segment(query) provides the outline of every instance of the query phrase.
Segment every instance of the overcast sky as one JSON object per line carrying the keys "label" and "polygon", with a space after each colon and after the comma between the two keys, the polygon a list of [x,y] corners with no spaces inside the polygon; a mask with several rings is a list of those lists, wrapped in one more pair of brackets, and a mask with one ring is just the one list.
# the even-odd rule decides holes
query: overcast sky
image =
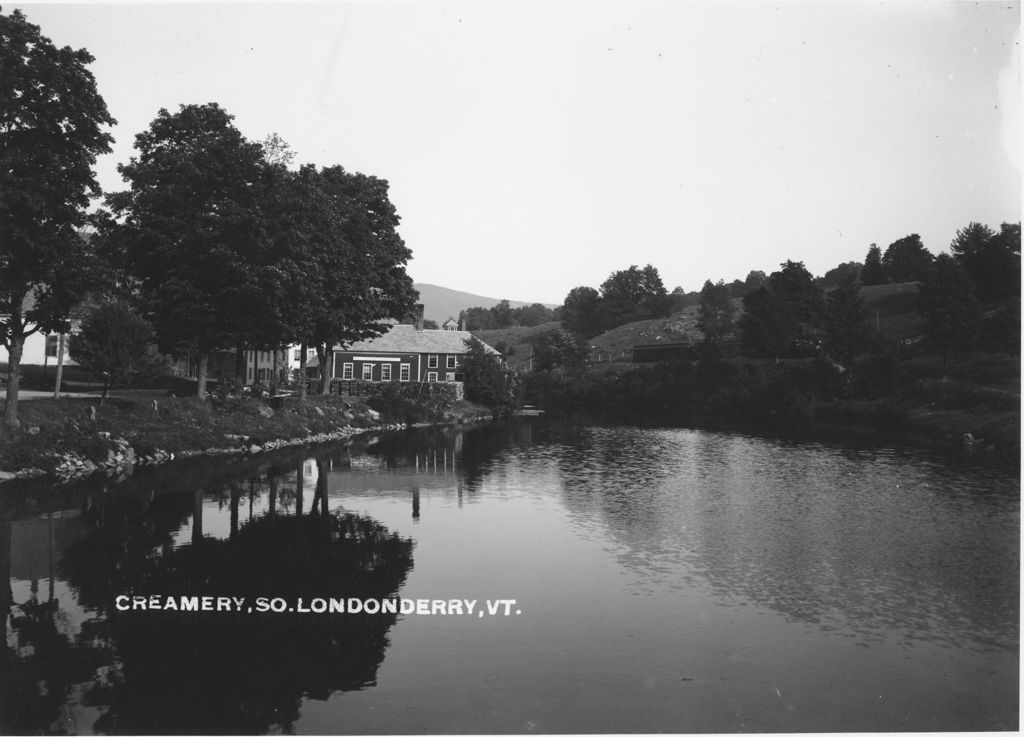
{"label": "overcast sky", "polygon": [[932,252],[946,251],[957,229],[974,220],[993,226],[1020,219],[1020,7],[1018,2],[903,2],[550,2],[246,4],[4,4],[4,13],[17,6],[57,44],[88,49],[97,59],[91,68],[117,124],[115,153],[100,160],[97,174],[106,192],[124,187],[115,166],[131,157],[134,137],[164,108],[175,111],[180,104],[217,102],[235,116],[236,127],[253,140],[276,131],[291,145],[300,164],[337,165],[387,179],[413,259],[407,268],[415,280],[498,298],[559,303],[574,285],[598,286],[612,271],[652,263],[669,288],[699,289],[704,280],[743,278],[752,268],[771,272],[785,259],[802,260],[815,275],[915,232]]}

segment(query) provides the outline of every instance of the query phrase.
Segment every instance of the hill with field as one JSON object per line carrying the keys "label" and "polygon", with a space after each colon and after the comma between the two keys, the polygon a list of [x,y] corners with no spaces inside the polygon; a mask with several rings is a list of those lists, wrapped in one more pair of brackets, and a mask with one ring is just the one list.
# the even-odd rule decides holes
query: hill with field
{"label": "hill with field", "polygon": [[[590,339],[591,360],[594,364],[632,361],[632,347],[639,345],[666,344],[683,344],[698,345],[703,341],[703,335],[697,324],[698,305],[690,305],[668,317],[633,322],[618,326]],[[861,292],[867,312],[883,336],[891,340],[900,340],[920,335],[924,332],[925,320],[917,311],[918,284],[914,282],[861,287]],[[519,370],[528,370],[530,350],[561,325],[557,322],[551,322],[533,327],[517,327],[495,330],[473,331],[480,339],[505,353],[511,365]],[[742,299],[736,298],[732,300],[737,321],[743,313]]]}

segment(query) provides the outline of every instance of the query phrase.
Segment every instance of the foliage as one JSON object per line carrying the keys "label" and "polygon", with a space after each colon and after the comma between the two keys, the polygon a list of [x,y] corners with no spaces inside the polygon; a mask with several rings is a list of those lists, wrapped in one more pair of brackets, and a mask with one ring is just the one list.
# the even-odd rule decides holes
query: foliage
{"label": "foliage", "polygon": [[87,242],[75,232],[87,222],[85,208],[100,191],[92,170],[98,154],[108,153],[113,139],[103,128],[115,124],[87,66],[95,60],[85,49],[58,48],[17,9],[9,15],[0,14],[0,237],[0,343],[10,354],[5,420],[9,427],[18,427],[18,394],[21,356],[25,339],[37,331],[62,328],[72,305],[82,296],[87,286],[83,277],[90,273],[91,253]]}
{"label": "foliage", "polygon": [[1020,223],[1014,224],[1002,223],[999,234],[978,222],[974,222],[959,230],[951,244],[950,249],[955,258],[965,270],[975,286],[976,295],[981,302],[990,303],[1020,296],[1021,276],[1020,245]]}
{"label": "foliage", "polygon": [[981,314],[971,281],[962,267],[950,255],[942,254],[935,261],[934,276],[922,285],[918,309],[926,320],[929,339],[944,352],[944,364],[948,365],[949,351],[966,349],[977,336],[981,323]]}
{"label": "foliage", "polygon": [[544,337],[536,348],[534,355],[534,370],[541,371],[549,371],[560,368],[563,373],[570,375],[579,375],[587,368],[589,356],[589,345],[579,335],[560,329]]}
{"label": "foliage", "polygon": [[137,155],[117,168],[131,189],[109,196],[108,202],[122,223],[111,230],[111,237],[124,249],[131,274],[137,279],[145,317],[153,324],[162,350],[197,350],[201,358],[198,396],[205,397],[205,357],[213,350],[233,347],[261,299],[256,270],[260,237],[259,198],[263,167],[263,148],[246,140],[233,125],[231,116],[215,103],[204,105],[183,105],[175,115],[162,108],[147,130],[135,136]]}
{"label": "foliage", "polygon": [[586,338],[590,338],[602,332],[600,309],[601,297],[597,290],[591,287],[579,286],[572,289],[565,298],[562,308],[562,322],[565,328]]}
{"label": "foliage", "polygon": [[934,257],[924,246],[918,234],[911,234],[892,243],[888,247],[882,257],[882,265],[889,280],[893,282],[926,281],[931,277],[934,269]]}
{"label": "foliage", "polygon": [[859,281],[863,265],[858,262],[844,262],[827,271],[824,276],[817,280],[820,286],[827,289],[837,287],[846,282],[855,282]]}
{"label": "foliage", "polygon": [[782,264],[782,269],[771,274],[764,285],[743,298],[744,313],[739,322],[744,351],[747,355],[773,357],[777,360],[792,349],[797,340],[809,334],[819,321],[823,306],[823,292],[801,262],[788,261]]}
{"label": "foliage", "polygon": [[882,253],[880,248],[872,242],[866,255],[864,265],[860,275],[860,280],[863,285],[868,286],[880,285],[888,282],[888,278],[882,263]]}
{"label": "foliage", "polygon": [[606,330],[633,321],[669,316],[671,308],[667,292],[656,268],[649,264],[642,269],[634,265],[625,270],[614,272],[601,286],[600,314],[602,328]]}
{"label": "foliage", "polygon": [[115,301],[103,303],[93,308],[83,321],[79,332],[71,342],[70,351],[72,358],[104,381],[103,399],[112,385],[131,385],[135,379],[150,377],[160,372],[165,365],[162,357],[152,351],[154,336],[153,327],[124,303]]}
{"label": "foliage", "polygon": [[847,281],[827,294],[822,322],[825,335],[825,347],[832,356],[847,368],[852,368],[856,357],[871,346],[875,334],[868,322],[869,315],[856,283],[852,281]]}
{"label": "foliage", "polygon": [[521,399],[521,386],[517,374],[503,362],[499,356],[488,353],[483,343],[475,338],[466,339],[467,351],[464,357],[462,367],[466,400],[488,407],[496,414],[511,414],[519,407]]}
{"label": "foliage", "polygon": [[404,267],[412,255],[397,231],[400,219],[388,195],[388,181],[371,176],[348,172],[339,166],[323,168],[318,174],[312,167],[304,167],[305,175],[319,180],[319,187],[328,199],[330,221],[335,226],[321,233],[315,241],[314,262],[319,277],[314,281],[317,298],[310,307],[310,317],[298,338],[316,348],[321,369],[322,391],[326,393],[329,382],[326,358],[331,347],[382,335],[390,329],[390,319],[401,317],[412,310],[419,297]]}
{"label": "foliage", "polygon": [[704,334],[706,342],[712,343],[731,333],[735,309],[732,303],[729,288],[721,279],[716,285],[707,279],[700,294],[700,301],[697,324]]}
{"label": "foliage", "polygon": [[501,329],[512,327],[533,327],[556,319],[553,310],[540,303],[535,303],[525,306],[512,308],[508,300],[503,300],[492,308],[476,307],[469,308],[460,312],[459,319],[465,321],[466,329],[475,331]]}

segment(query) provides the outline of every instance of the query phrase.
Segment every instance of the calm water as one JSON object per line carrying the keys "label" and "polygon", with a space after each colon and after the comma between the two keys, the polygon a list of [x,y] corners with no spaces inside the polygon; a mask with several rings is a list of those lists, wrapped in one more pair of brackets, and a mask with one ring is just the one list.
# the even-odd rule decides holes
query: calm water
{"label": "calm water", "polygon": [[[138,473],[126,482],[7,486],[0,497],[0,576],[10,575],[9,590],[0,589],[6,641],[0,666],[0,733],[443,733],[962,730],[1017,729],[1019,651],[1019,478],[999,471],[943,464],[912,453],[856,450],[688,430],[558,428],[526,423],[502,428],[418,432],[248,460],[211,459]],[[416,599],[475,601],[473,613],[428,614],[287,612],[351,599],[373,602]],[[236,596],[230,611],[153,611],[150,603]],[[145,596],[146,610],[130,608],[134,596]]]}

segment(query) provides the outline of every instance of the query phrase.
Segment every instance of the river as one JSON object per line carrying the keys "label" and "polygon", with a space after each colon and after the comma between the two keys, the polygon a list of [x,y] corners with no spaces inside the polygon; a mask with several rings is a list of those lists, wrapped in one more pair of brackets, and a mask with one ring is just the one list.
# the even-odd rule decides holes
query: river
{"label": "river", "polygon": [[21,483],[0,488],[0,572],[11,584],[0,596],[6,636],[0,679],[0,733],[329,733],[333,734],[1001,730],[1018,728],[1020,477],[1004,471],[936,459],[918,452],[790,442],[694,430],[556,426],[529,419],[504,426],[410,431],[249,458],[213,457],[142,470],[122,481],[94,478],[74,484]]}

